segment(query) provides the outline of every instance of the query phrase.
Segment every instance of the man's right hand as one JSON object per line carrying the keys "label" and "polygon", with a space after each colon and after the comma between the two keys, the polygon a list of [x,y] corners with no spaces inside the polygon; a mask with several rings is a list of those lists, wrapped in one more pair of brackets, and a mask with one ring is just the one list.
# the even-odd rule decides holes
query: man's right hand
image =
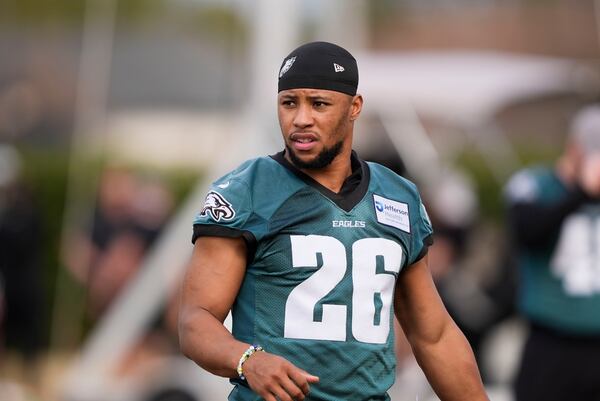
{"label": "man's right hand", "polygon": [[310,374],[294,365],[285,359],[279,356],[265,352],[255,352],[243,365],[244,376],[245,376],[251,389],[261,396],[267,401],[300,401],[304,400],[310,389],[309,383],[318,383],[319,378]]}

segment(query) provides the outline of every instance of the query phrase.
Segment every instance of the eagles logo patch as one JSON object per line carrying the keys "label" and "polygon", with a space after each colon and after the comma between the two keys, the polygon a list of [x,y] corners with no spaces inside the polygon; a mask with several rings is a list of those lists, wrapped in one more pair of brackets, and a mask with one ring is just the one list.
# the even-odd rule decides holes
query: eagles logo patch
{"label": "eagles logo patch", "polygon": [[222,195],[215,191],[211,191],[207,194],[204,206],[199,215],[203,217],[209,216],[217,222],[221,220],[227,221],[232,220],[235,216],[235,212],[232,206]]}
{"label": "eagles logo patch", "polygon": [[280,71],[279,76],[280,79],[291,67],[295,61],[296,60],[296,56],[295,56],[286,60]]}

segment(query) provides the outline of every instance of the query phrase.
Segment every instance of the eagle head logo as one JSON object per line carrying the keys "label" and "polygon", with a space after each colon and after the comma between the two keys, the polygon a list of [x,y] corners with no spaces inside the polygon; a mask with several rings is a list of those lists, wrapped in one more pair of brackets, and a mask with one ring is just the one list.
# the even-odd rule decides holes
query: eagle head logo
{"label": "eagle head logo", "polygon": [[296,59],[296,56],[295,56],[286,60],[279,73],[279,78],[281,78],[292,66]]}
{"label": "eagle head logo", "polygon": [[204,217],[209,215],[216,221],[222,220],[227,221],[231,220],[235,216],[235,212],[231,204],[220,194],[214,191],[210,191],[206,197],[204,206],[201,212],[200,211],[200,216]]}

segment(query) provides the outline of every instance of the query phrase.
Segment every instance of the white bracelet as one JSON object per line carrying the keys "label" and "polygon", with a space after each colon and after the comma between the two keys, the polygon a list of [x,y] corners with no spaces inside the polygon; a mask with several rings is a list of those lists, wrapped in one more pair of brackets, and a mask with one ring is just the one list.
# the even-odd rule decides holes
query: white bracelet
{"label": "white bracelet", "polygon": [[239,376],[241,380],[246,380],[246,379],[243,373],[243,365],[251,355],[252,355],[256,352],[263,351],[265,350],[259,345],[251,345],[242,355],[238,363],[237,370],[238,376]]}

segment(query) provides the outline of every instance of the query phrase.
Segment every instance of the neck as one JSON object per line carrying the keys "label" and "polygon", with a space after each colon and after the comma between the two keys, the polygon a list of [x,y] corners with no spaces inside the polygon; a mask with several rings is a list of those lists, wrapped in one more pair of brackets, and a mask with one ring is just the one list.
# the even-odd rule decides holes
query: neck
{"label": "neck", "polygon": [[[344,182],[352,173],[351,160],[351,148],[344,148],[336,158],[326,167],[322,169],[299,169],[304,173],[323,186],[335,193],[338,193],[341,189]],[[291,162],[286,152],[285,158]]]}

